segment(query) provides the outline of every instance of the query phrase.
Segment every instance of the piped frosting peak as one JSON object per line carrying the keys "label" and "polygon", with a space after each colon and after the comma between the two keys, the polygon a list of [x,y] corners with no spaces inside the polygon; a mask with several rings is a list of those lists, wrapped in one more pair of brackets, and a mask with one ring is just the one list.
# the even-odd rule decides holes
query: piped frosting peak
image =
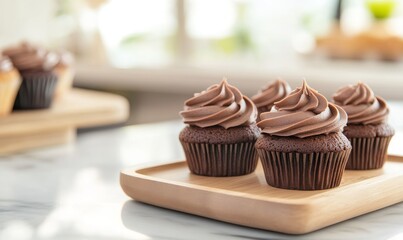
{"label": "piped frosting peak", "polygon": [[369,86],[361,82],[357,83],[359,84],[353,85],[349,85],[344,87],[340,89],[334,94],[333,99],[335,103],[343,108],[347,112],[348,116],[348,124],[361,124],[365,125],[370,124],[378,124],[386,122],[389,112],[389,110],[385,100],[380,97],[376,96]]}
{"label": "piped frosting peak", "polygon": [[341,132],[347,121],[347,116],[344,110],[340,107],[328,102],[326,98],[314,89],[308,86],[305,79],[300,87],[291,92],[288,96],[274,104],[274,106],[270,112],[265,112],[260,115],[261,121],[257,124],[262,130],[263,133],[278,136],[292,136],[302,138],[335,132]]}
{"label": "piped frosting peak", "polygon": [[270,110],[273,106],[275,102],[280,100],[287,96],[291,91],[291,88],[287,82],[281,79],[277,79],[277,80],[267,85],[263,88],[255,95],[250,99],[255,103],[255,104],[257,108],[261,111],[270,111]]}
{"label": "piped frosting peak", "polygon": [[228,84],[227,80],[224,78],[221,82],[210,87],[206,90],[196,94],[185,102],[184,110],[180,112],[184,122],[190,125],[201,127],[221,126],[227,129],[233,127],[252,124],[256,121],[257,113],[256,107],[250,99],[242,94],[237,88]]}

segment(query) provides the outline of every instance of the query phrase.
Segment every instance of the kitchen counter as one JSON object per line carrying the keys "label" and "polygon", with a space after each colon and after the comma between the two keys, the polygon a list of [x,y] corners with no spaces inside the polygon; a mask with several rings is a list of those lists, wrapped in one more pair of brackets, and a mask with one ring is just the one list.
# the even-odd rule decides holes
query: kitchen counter
{"label": "kitchen counter", "polygon": [[192,93],[197,89],[201,90],[216,83],[224,77],[228,78],[229,82],[240,89],[245,94],[251,95],[255,94],[258,88],[279,77],[284,79],[294,88],[301,85],[302,79],[306,78],[309,84],[329,98],[337,88],[354,83],[360,80],[364,81],[381,96],[386,96],[390,99],[403,100],[403,96],[400,91],[403,87],[402,75],[403,71],[403,62],[355,61],[344,60],[308,59],[298,57],[286,56],[282,58],[276,58],[254,63],[249,62],[233,63],[226,62],[220,65],[216,62],[212,63],[195,63],[188,62],[184,65],[152,66],[147,67],[119,68],[102,65],[96,65],[81,63],[77,64],[77,76],[74,84],[85,87],[93,87],[97,88],[141,91],[148,92],[155,92],[158,85],[158,92],[180,94],[187,94]]}
{"label": "kitchen counter", "polygon": [[[178,134],[183,125],[177,121],[100,130],[80,133],[75,144],[34,151],[0,158],[0,240],[29,239],[145,239],[385,239],[394,240],[403,239],[403,203],[399,204],[340,223],[306,235],[294,236],[244,227],[156,207],[134,201],[125,195],[119,186],[119,173],[121,169],[144,163],[163,163],[183,159],[183,154],[178,140]],[[397,117],[403,114],[402,108],[394,111],[393,125],[399,129],[403,129],[402,124]],[[394,143],[394,149],[398,148],[397,142],[402,142],[402,136],[399,132]]]}

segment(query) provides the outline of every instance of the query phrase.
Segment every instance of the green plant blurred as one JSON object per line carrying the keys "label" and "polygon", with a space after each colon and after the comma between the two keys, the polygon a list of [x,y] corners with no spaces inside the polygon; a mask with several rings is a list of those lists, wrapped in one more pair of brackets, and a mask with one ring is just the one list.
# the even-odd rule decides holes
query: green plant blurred
{"label": "green plant blurred", "polygon": [[383,20],[388,18],[392,15],[394,10],[396,6],[396,1],[394,0],[367,0],[367,6],[370,12],[375,19],[379,20]]}
{"label": "green plant blurred", "polygon": [[235,25],[237,26],[234,30],[233,34],[229,36],[213,41],[213,45],[217,50],[222,52],[228,55],[232,54],[238,51],[242,53],[247,52],[253,49],[253,44],[250,31],[249,30],[245,23],[246,21],[246,15],[247,5],[244,3],[239,3],[237,6],[237,22]]}
{"label": "green plant blurred", "polygon": [[231,36],[230,36],[216,40],[213,42],[215,47],[219,50],[226,54],[230,54],[236,52],[236,51],[245,52],[251,48],[252,46],[252,41],[250,35],[250,34],[246,29],[240,28],[235,31],[235,33]]}
{"label": "green plant blurred", "polygon": [[131,34],[122,39],[120,43],[121,46],[127,46],[141,42],[146,40],[147,39],[147,35],[145,34]]}

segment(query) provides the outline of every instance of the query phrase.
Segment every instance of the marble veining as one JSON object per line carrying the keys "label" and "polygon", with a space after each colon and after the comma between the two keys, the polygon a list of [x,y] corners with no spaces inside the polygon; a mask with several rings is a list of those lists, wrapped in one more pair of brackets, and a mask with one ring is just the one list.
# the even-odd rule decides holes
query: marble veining
{"label": "marble veining", "polygon": [[295,236],[249,228],[152,206],[131,200],[121,190],[119,184],[119,171],[134,165],[148,163],[161,163],[183,159],[183,155],[177,136],[183,125],[178,122],[168,122],[158,124],[142,125],[80,133],[75,144],[32,151],[22,154],[0,158],[0,240],[27,239],[56,239],[60,240],[75,239],[145,239],[177,240],[200,239],[315,239],[377,239],[394,240],[403,239],[403,203],[399,204],[334,225],[307,235]]}

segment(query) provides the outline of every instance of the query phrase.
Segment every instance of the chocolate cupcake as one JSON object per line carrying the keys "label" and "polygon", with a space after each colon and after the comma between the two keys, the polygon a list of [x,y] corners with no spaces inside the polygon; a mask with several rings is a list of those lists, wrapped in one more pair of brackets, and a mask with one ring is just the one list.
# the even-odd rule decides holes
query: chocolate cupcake
{"label": "chocolate cupcake", "polygon": [[50,107],[53,97],[57,82],[57,76],[53,71],[59,57],[54,53],[45,50],[26,43],[23,43],[18,46],[11,47],[3,51],[3,54],[9,56],[14,65],[19,71],[22,77],[22,83],[16,98],[14,105],[14,109],[41,109]]}
{"label": "chocolate cupcake", "polygon": [[351,149],[351,145],[347,138],[341,132],[347,121],[347,116],[344,110],[340,107],[328,102],[325,97],[307,85],[304,80],[302,87],[297,88],[281,101],[275,103],[270,112],[265,112],[260,115],[261,120],[257,125],[262,129],[262,133],[255,145],[261,160],[267,183],[274,187],[287,189],[306,190],[314,190],[327,189],[339,186]]}
{"label": "chocolate cupcake", "polygon": [[184,150],[188,165],[191,172],[198,175],[219,177],[244,175],[251,173],[255,170],[257,163],[257,156],[254,145],[260,133],[260,131],[256,125],[257,109],[251,100],[245,96],[236,88],[228,84],[225,79],[219,84],[214,85],[202,92],[196,94],[185,102],[185,109],[179,113],[187,125],[181,132],[179,138]]}
{"label": "chocolate cupcake", "polygon": [[288,83],[283,80],[279,79],[276,80],[276,81],[267,85],[263,88],[255,95],[251,97],[251,99],[255,104],[258,110],[258,121],[260,120],[259,117],[262,112],[270,111],[273,106],[275,102],[279,101],[285,97],[291,92],[291,88]]}
{"label": "chocolate cupcake", "polygon": [[18,72],[14,67],[12,63],[9,58],[4,56],[0,55],[0,116],[4,116],[9,114],[12,110],[16,95],[19,89],[21,82],[21,77]]}
{"label": "chocolate cupcake", "polygon": [[335,103],[341,106],[348,113],[348,123],[343,132],[350,141],[352,145],[352,151],[346,169],[358,170],[380,169],[384,164],[389,143],[394,134],[394,130],[387,122],[389,111],[386,101],[380,97],[374,95],[374,92],[365,84],[361,82],[355,85],[350,85],[339,89],[333,97]]}

